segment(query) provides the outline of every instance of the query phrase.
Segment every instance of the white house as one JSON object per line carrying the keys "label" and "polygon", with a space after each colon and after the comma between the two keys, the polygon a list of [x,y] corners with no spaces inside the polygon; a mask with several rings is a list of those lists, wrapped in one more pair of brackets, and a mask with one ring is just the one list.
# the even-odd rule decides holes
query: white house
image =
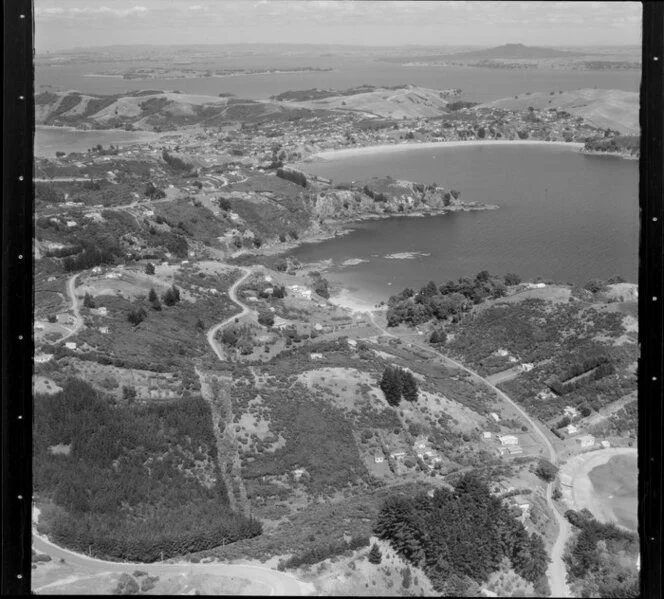
{"label": "white house", "polygon": [[78,345],[74,342],[66,342],[65,345],[66,348],[71,350],[75,350],[77,346]]}
{"label": "white house", "polygon": [[573,424],[569,424],[569,425],[565,427],[565,430],[568,435],[572,435],[578,433],[578,428],[574,425]]}
{"label": "white house", "polygon": [[610,443],[608,440],[604,440],[600,442],[600,444],[602,447],[603,448],[608,448],[610,447]]}
{"label": "white house", "polygon": [[396,460],[402,460],[406,457],[406,452],[404,451],[396,451],[391,453],[391,457]]}
{"label": "white house", "polygon": [[97,266],[93,267],[91,272],[96,275],[101,274],[102,270],[101,267]]}
{"label": "white house", "polygon": [[520,366],[522,371],[524,372],[528,372],[534,369],[534,364],[532,363],[522,363]]}
{"label": "white house", "polygon": [[101,326],[103,327],[99,327],[99,330],[101,334],[108,334],[109,332],[109,327],[105,326]]}
{"label": "white house", "polygon": [[53,354],[45,354],[41,353],[43,354],[36,354],[34,357],[34,362],[37,363],[45,363],[49,361],[53,358]]}
{"label": "white house", "polygon": [[580,444],[582,448],[584,448],[593,447],[595,443],[595,439],[593,435],[588,434],[580,437],[577,440]]}
{"label": "white house", "polygon": [[488,431],[486,431],[482,433],[482,438],[486,440],[491,439],[492,437],[492,433]]}
{"label": "white house", "polygon": [[490,417],[494,419],[495,422],[499,422],[500,421],[500,417],[494,412],[491,412],[490,415]]}
{"label": "white house", "polygon": [[566,406],[563,411],[564,415],[570,418],[575,418],[579,416],[580,414],[578,410],[574,407],[570,406]]}
{"label": "white house", "polygon": [[310,359],[313,360],[320,360],[324,358],[323,354],[319,353],[311,353],[310,355]]}
{"label": "white house", "polygon": [[501,445],[505,446],[514,445],[518,445],[519,441],[517,437],[513,435],[503,435],[498,437],[499,441],[500,441]]}

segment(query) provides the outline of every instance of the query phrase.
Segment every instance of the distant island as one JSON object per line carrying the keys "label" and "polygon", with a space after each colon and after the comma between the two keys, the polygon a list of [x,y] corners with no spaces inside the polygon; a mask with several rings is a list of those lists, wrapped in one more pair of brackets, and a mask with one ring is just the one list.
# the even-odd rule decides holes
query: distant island
{"label": "distant island", "polygon": [[640,69],[640,59],[638,54],[632,50],[626,51],[614,50],[609,54],[601,54],[596,51],[570,51],[544,47],[528,46],[518,43],[511,43],[496,47],[457,53],[414,56],[381,57],[376,60],[384,62],[398,63],[404,66],[470,66],[488,68],[515,69],[535,69],[539,68],[577,70],[631,70]]}
{"label": "distant island", "polygon": [[330,67],[300,67],[278,68],[244,69],[240,68],[208,69],[180,68],[149,67],[145,68],[134,68],[124,71],[120,70],[88,74],[87,77],[101,77],[120,78],[130,80],[173,79],[211,78],[248,75],[273,74],[280,74],[310,72],[328,72],[334,70]]}

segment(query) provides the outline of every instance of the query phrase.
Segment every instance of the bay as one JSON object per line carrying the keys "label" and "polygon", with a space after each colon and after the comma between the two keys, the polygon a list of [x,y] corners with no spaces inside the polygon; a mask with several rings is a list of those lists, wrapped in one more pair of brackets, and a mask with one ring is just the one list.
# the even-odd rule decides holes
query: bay
{"label": "bay", "polygon": [[[438,89],[460,88],[463,92],[461,97],[470,101],[485,102],[528,92],[569,90],[585,88],[614,89],[639,92],[640,71],[580,71],[541,69],[516,70],[469,67],[411,67],[354,57],[315,57],[279,58],[260,57],[224,59],[205,66],[211,68],[276,68],[327,67],[335,70],[322,72],[276,73],[219,77],[181,79],[125,80],[121,78],[93,77],[88,75],[111,69],[123,70],[129,66],[125,63],[105,63],[101,62],[36,68],[36,90],[77,90],[85,93],[104,94],[117,94],[133,90],[179,90],[184,93],[211,95],[230,92],[241,98],[262,99],[287,91],[316,88],[345,89],[364,84],[383,86],[411,84]],[[132,62],[134,68],[142,65]]]}
{"label": "bay", "polygon": [[86,152],[90,148],[99,144],[105,147],[112,145],[127,145],[133,143],[155,141],[159,139],[160,134],[144,131],[133,132],[121,130],[78,130],[74,128],[64,127],[37,126],[35,130],[34,145],[35,157],[54,158],[57,151],[63,151],[67,153],[76,152]]}
{"label": "bay", "polygon": [[461,191],[461,200],[499,205],[499,210],[423,217],[396,217],[353,224],[347,235],[318,243],[301,245],[289,253],[303,262],[332,261],[328,277],[333,284],[348,289],[367,301],[378,302],[406,287],[419,288],[431,279],[440,283],[486,270],[498,274],[513,272],[528,280],[538,276],[556,281],[582,284],[592,278],[606,279],[618,274],[631,282],[636,282],[638,265],[638,162],[614,157],[583,155],[576,149],[563,146],[517,145],[455,147],[430,149],[412,148],[381,154],[337,158],[299,165],[307,172],[333,178],[336,183],[386,175],[419,182],[432,183]]}

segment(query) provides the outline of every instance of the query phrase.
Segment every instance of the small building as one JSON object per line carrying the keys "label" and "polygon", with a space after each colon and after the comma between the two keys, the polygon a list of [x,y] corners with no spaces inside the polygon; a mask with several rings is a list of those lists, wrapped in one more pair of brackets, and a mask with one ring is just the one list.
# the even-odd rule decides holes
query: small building
{"label": "small building", "polygon": [[103,327],[99,327],[99,332],[102,334],[108,334],[109,332],[109,327],[105,326],[101,326]]}
{"label": "small building", "polygon": [[608,448],[610,447],[610,443],[608,440],[604,440],[600,442],[601,447],[604,448]]}
{"label": "small building", "polygon": [[500,421],[500,417],[494,412],[492,412],[491,411],[490,416],[495,422],[499,422]]}
{"label": "small building", "polygon": [[488,431],[484,431],[482,434],[482,438],[486,440],[491,439],[492,437],[492,433]]}
{"label": "small building", "polygon": [[534,364],[532,363],[522,363],[520,366],[521,370],[524,372],[528,372],[534,369]]}
{"label": "small building", "polygon": [[101,267],[97,266],[96,266],[92,268],[92,274],[97,275],[102,273],[102,271]]}
{"label": "small building", "polygon": [[513,435],[503,435],[498,437],[498,438],[502,446],[518,445],[519,441],[517,437]]}
{"label": "small building", "polygon": [[77,344],[74,342],[66,342],[65,345],[66,348],[71,350],[75,350],[77,348]]}
{"label": "small building", "polygon": [[575,418],[579,416],[580,414],[578,410],[574,407],[570,406],[566,406],[563,411],[564,415],[570,418]]}
{"label": "small building", "polygon": [[390,454],[390,457],[398,461],[402,461],[405,457],[407,452],[403,451],[395,451]]}
{"label": "small building", "polygon": [[324,358],[323,354],[319,353],[311,353],[310,355],[310,359],[313,360],[320,360]]}
{"label": "small building", "polygon": [[581,446],[582,448],[586,448],[593,447],[595,444],[595,439],[593,435],[588,434],[582,436],[577,439],[577,441]]}
{"label": "small building", "polygon": [[384,461],[384,456],[382,455],[375,455],[374,458],[375,463],[383,463]]}
{"label": "small building", "polygon": [[571,424],[569,424],[564,429],[568,435],[573,435],[579,432],[579,430],[575,425]]}
{"label": "small building", "polygon": [[53,358],[53,354],[48,354],[40,353],[42,354],[38,354],[34,355],[34,362],[37,363],[44,363],[48,362]]}

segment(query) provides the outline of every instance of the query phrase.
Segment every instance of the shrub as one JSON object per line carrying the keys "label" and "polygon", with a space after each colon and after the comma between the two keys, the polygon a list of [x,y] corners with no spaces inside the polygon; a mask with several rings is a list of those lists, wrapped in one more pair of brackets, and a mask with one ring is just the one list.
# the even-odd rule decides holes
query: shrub
{"label": "shrub", "polygon": [[113,594],[129,595],[138,594],[139,590],[139,586],[137,582],[133,577],[126,573],[123,573],[120,577],[117,586],[112,590]]}
{"label": "shrub", "polygon": [[372,546],[368,556],[369,563],[377,565],[381,563],[382,559],[382,553],[375,542]]}
{"label": "shrub", "polygon": [[264,326],[269,327],[273,326],[275,321],[274,315],[271,311],[267,310],[260,310],[258,314],[258,323]]}
{"label": "shrub", "polygon": [[535,474],[539,477],[546,482],[552,482],[555,478],[558,472],[558,468],[553,464],[547,460],[543,459],[540,459],[538,465],[535,470]]}

